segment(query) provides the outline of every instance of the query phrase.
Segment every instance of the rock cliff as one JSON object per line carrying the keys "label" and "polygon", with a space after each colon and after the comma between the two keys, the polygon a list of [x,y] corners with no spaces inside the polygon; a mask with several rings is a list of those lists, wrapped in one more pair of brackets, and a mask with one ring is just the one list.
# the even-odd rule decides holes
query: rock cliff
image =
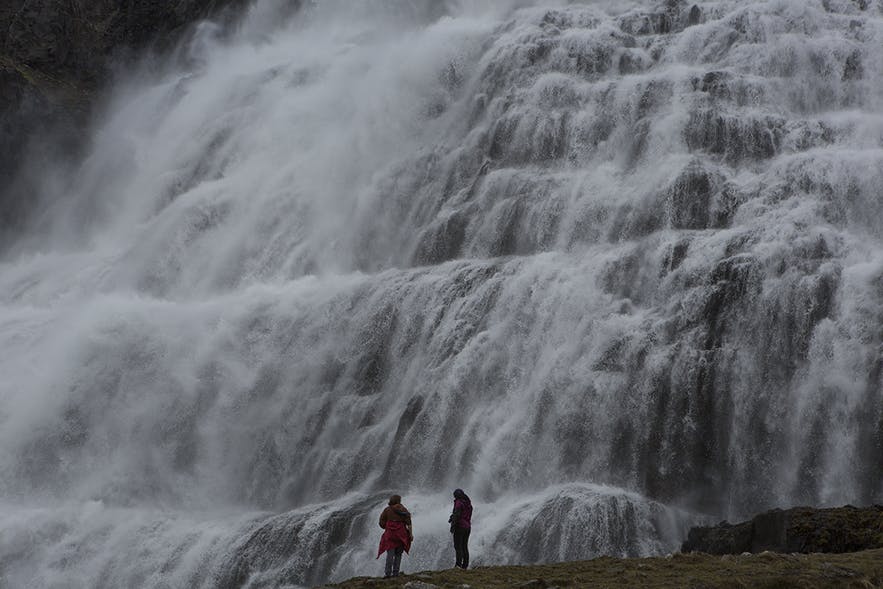
{"label": "rock cliff", "polygon": [[248,0],[181,0],[174,2],[154,0],[16,0],[0,4],[0,178],[8,179],[0,187],[0,234],[4,233],[21,221],[33,196],[27,179],[15,175],[24,160],[33,159],[38,168],[41,161],[56,161],[59,156],[75,153],[82,144],[80,135],[95,96],[109,77],[112,64],[124,66],[149,46],[160,52],[172,46],[194,22],[210,17],[229,18]]}

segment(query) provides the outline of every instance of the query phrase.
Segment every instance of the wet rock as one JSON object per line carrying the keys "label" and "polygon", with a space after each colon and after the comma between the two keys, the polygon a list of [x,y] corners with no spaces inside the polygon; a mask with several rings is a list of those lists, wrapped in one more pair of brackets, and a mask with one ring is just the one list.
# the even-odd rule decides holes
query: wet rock
{"label": "wet rock", "polygon": [[632,12],[620,18],[620,28],[625,32],[635,35],[647,35],[676,33],[690,26],[697,24],[701,21],[701,10],[696,4],[689,8],[689,4],[683,0],[667,0],[654,10],[643,12]]}
{"label": "wet rock", "polygon": [[432,584],[421,581],[410,581],[403,585],[404,589],[440,589],[437,585]]}
{"label": "wet rock", "polygon": [[414,262],[418,265],[427,265],[436,264],[456,258],[460,253],[465,236],[468,220],[457,211],[445,218],[440,220],[426,230],[420,239],[419,244],[414,255]]}
{"label": "wet rock", "polygon": [[845,61],[842,77],[843,81],[852,80],[859,80],[863,78],[864,74],[864,70],[862,62],[861,54],[858,50],[854,50]]}
{"label": "wet rock", "polygon": [[663,259],[663,263],[660,274],[662,276],[677,269],[686,257],[690,244],[690,239],[682,239],[671,246],[669,250]]}
{"label": "wet rock", "polygon": [[[518,507],[523,519],[500,531],[493,543],[500,550],[518,550],[520,564],[533,564],[547,561],[543,554],[556,554],[556,558],[563,560],[580,560],[606,553],[613,553],[634,556],[642,554],[640,536],[644,533],[658,534],[659,526],[669,515],[666,507],[654,501],[611,494],[583,485],[573,484],[561,489],[559,493],[538,504],[525,504]],[[652,541],[660,551],[665,545],[660,536]],[[574,428],[565,422],[561,427],[569,434]]]}
{"label": "wet rock", "polygon": [[635,73],[643,71],[644,67],[643,59],[640,53],[623,52],[620,56],[618,67],[620,73],[624,75]]}
{"label": "wet rock", "polygon": [[729,83],[732,81],[732,74],[722,71],[712,71],[706,73],[700,78],[693,78],[692,85],[694,89],[711,95],[717,98],[725,99],[730,97]]}
{"label": "wet rock", "polygon": [[669,189],[666,198],[669,206],[671,226],[675,229],[703,229],[709,226],[710,219],[710,210],[717,185],[721,180],[698,165],[689,165],[680,175]]}
{"label": "wet rock", "polygon": [[[343,552],[353,545],[356,538],[365,533],[365,528],[369,523],[375,525],[373,517],[367,519],[365,514],[383,501],[383,496],[375,495],[345,507],[321,514],[323,521],[318,534],[311,529],[310,519],[318,515],[294,511],[276,515],[257,523],[256,527],[237,545],[229,560],[215,575],[213,586],[219,589],[239,589],[244,586],[265,587],[270,585],[254,583],[254,577],[259,576],[273,580],[273,587],[281,584],[312,585],[322,582],[331,576],[331,571]],[[377,579],[365,579],[364,584],[374,584]],[[300,554],[303,559],[293,557]]]}
{"label": "wet rock", "polygon": [[725,114],[714,109],[704,109],[691,114],[685,130],[685,138],[689,148],[696,151],[702,151],[721,156],[731,164],[747,160],[760,160],[772,158],[778,151],[783,133],[784,121],[771,117],[745,117]]}

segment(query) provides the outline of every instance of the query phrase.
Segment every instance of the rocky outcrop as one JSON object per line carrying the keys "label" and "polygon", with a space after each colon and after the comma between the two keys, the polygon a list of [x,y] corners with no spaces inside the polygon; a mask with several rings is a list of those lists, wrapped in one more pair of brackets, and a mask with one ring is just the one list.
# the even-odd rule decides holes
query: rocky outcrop
{"label": "rocky outcrop", "polygon": [[151,43],[163,47],[175,42],[186,27],[195,21],[216,14],[222,9],[243,3],[247,0],[180,0],[176,2],[156,0],[53,0],[40,2],[18,0],[0,5],[0,20],[4,33],[2,54],[13,61],[64,81],[87,85],[99,84],[106,72],[108,56],[121,50],[137,50]]}
{"label": "rocky outcrop", "polygon": [[883,506],[878,505],[866,508],[847,506],[839,508],[819,509],[800,507],[787,510],[776,509],[759,515],[751,520],[737,524],[730,524],[725,521],[713,527],[693,527],[682,547],[682,552],[703,552],[711,554],[740,554],[746,552],[756,553],[766,551],[790,553],[841,553],[883,548]]}

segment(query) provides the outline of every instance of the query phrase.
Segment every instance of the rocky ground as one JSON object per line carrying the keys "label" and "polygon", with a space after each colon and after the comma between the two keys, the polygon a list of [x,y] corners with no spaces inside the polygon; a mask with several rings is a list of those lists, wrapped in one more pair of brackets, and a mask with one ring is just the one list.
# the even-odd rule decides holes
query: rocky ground
{"label": "rocky ground", "polygon": [[396,587],[407,589],[548,589],[553,587],[609,589],[618,588],[688,589],[747,588],[785,589],[792,588],[870,588],[883,587],[883,549],[845,554],[780,554],[769,552],[741,555],[675,554],[667,557],[624,559],[605,558],[540,566],[479,567],[470,571],[448,570],[406,575],[395,579],[357,578],[327,588],[344,589],[384,589]]}
{"label": "rocky ground", "polygon": [[465,572],[455,569],[419,573],[388,580],[373,578],[356,578],[331,587],[338,589],[383,589],[397,587],[408,589],[483,589],[499,588],[548,589],[553,587],[710,589],[715,588],[864,588],[883,587],[883,506],[860,508],[847,506],[839,508],[819,509],[803,507],[765,512],[748,521],[735,524],[722,522],[716,526],[692,528],[681,552],[666,557],[621,559],[603,557],[587,561],[569,562],[539,566],[480,567]]}

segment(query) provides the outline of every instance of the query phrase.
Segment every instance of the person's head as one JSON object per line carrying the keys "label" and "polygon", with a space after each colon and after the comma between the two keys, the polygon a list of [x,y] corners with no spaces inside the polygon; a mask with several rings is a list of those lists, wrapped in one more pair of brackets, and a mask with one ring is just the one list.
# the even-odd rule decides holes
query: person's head
{"label": "person's head", "polygon": [[389,505],[393,505],[400,504],[401,502],[401,496],[399,495],[391,495],[389,499]]}
{"label": "person's head", "polygon": [[463,490],[458,488],[454,490],[453,494],[454,498],[460,499],[464,499],[466,498],[466,494]]}

